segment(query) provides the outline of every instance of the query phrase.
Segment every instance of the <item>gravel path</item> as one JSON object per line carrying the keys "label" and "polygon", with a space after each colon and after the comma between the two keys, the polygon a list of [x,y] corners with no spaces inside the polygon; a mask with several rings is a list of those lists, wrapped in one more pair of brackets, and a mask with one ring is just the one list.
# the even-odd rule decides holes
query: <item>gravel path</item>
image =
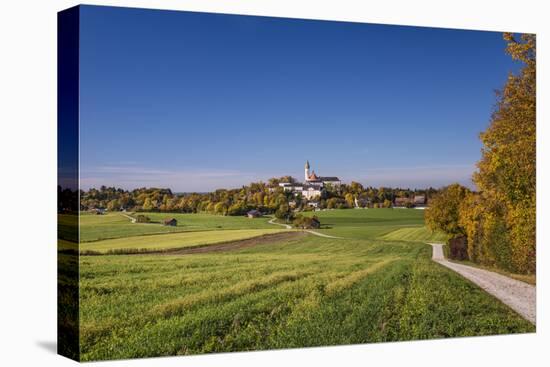
{"label": "gravel path", "polygon": [[270,224],[286,227],[284,228],[288,229],[292,229],[292,227],[291,226],[287,224],[283,224],[274,222],[275,218],[274,218],[267,222]]}
{"label": "gravel path", "polygon": [[304,230],[304,231],[312,234],[318,236],[328,238],[341,239],[344,237],[339,237],[328,235],[321,233],[310,230]]}
{"label": "gravel path", "polygon": [[136,219],[126,214],[120,214],[123,216],[129,219],[130,219],[131,223],[136,223]]}
{"label": "gravel path", "polygon": [[502,302],[507,305],[531,323],[536,324],[536,287],[532,285],[510,278],[506,276],[482,269],[451,262],[445,259],[442,246],[443,245],[430,243],[433,248],[432,260],[456,272],[465,278],[476,284],[484,290],[498,299]]}

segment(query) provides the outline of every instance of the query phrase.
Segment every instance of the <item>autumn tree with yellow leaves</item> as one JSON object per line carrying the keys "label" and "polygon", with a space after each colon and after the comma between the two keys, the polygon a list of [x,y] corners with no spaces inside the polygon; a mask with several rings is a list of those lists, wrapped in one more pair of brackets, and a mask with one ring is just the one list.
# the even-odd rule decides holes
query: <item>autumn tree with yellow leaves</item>
{"label": "autumn tree with yellow leaves", "polygon": [[536,35],[524,34],[517,39],[513,34],[505,33],[504,38],[507,42],[506,52],[515,60],[521,61],[524,65],[518,75],[510,74],[503,90],[499,92],[496,108],[493,114],[489,128],[480,135],[483,145],[481,160],[477,164],[478,169],[473,178],[480,192],[477,202],[484,210],[478,220],[467,219],[472,206],[463,207],[463,224],[472,230],[480,240],[474,242],[472,251],[476,251],[476,245],[483,247],[492,247],[491,256],[482,256],[481,261],[486,260],[509,270],[524,273],[534,273],[536,269]]}
{"label": "autumn tree with yellow leaves", "polygon": [[[497,93],[497,102],[488,129],[479,135],[483,144],[481,159],[478,163],[473,179],[479,191],[467,193],[460,203],[458,212],[454,218],[458,220],[454,230],[466,235],[468,244],[468,257],[473,261],[520,273],[534,273],[536,269],[536,36],[531,34],[523,34],[518,38],[509,33],[504,33],[504,39],[507,43],[506,51],[513,59],[524,63],[518,75],[510,74],[504,88]],[[427,211],[427,221],[433,228],[438,213]],[[440,196],[438,206],[444,206],[444,196]],[[436,218],[431,220],[430,215]]]}

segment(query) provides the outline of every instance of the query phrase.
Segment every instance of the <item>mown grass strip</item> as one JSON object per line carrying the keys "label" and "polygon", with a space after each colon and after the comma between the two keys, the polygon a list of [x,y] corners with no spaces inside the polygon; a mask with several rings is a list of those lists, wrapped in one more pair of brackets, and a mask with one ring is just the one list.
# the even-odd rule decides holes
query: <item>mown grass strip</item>
{"label": "mown grass strip", "polygon": [[400,228],[390,232],[378,238],[385,240],[394,241],[404,241],[427,242],[447,242],[448,236],[441,232],[433,232],[424,226],[419,227],[414,227]]}
{"label": "mown grass strip", "polygon": [[373,264],[367,268],[357,271],[355,271],[344,277],[340,279],[334,281],[328,284],[325,288],[325,293],[329,296],[333,296],[342,291],[352,287],[355,284],[360,281],[364,278],[380,270],[387,266],[397,259],[387,259]]}

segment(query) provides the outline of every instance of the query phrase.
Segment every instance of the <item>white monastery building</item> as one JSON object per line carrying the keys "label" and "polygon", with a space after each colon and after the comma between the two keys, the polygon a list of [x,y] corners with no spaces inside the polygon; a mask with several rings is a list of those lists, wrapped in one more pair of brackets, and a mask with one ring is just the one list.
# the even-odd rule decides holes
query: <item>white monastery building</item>
{"label": "white monastery building", "polygon": [[310,174],[310,166],[309,161],[306,160],[304,176],[304,183],[280,183],[279,186],[283,187],[284,191],[290,191],[296,194],[301,193],[302,197],[308,200],[314,199],[320,197],[326,185],[338,186],[342,183],[338,177],[327,177],[319,176],[312,170]]}

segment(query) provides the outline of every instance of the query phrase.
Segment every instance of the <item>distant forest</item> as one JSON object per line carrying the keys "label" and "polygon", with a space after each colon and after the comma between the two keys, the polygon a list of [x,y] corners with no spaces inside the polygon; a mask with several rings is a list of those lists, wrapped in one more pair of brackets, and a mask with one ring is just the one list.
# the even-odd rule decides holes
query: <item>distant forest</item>
{"label": "distant forest", "polygon": [[[285,192],[279,183],[291,181],[292,177],[270,178],[267,183],[261,182],[252,183],[237,189],[219,189],[213,192],[205,193],[174,193],[171,189],[155,188],[142,188],[129,191],[119,188],[102,186],[98,189],[94,188],[80,192],[80,210],[105,209],[109,211],[118,211],[122,210],[197,213],[204,212],[221,215],[244,215],[250,210],[255,209],[264,213],[277,214],[284,218],[283,213],[293,210],[304,211],[313,210],[312,202],[290,192]],[[435,188],[416,190],[397,188],[380,188],[366,187],[356,182],[332,187],[328,185],[320,197],[313,201],[316,207],[323,209],[362,207],[392,207],[398,199],[399,205],[414,206],[414,197],[423,196],[427,200],[438,192]],[[71,196],[66,194],[66,190],[59,189],[60,199]],[[60,212],[67,206],[60,202]]]}

